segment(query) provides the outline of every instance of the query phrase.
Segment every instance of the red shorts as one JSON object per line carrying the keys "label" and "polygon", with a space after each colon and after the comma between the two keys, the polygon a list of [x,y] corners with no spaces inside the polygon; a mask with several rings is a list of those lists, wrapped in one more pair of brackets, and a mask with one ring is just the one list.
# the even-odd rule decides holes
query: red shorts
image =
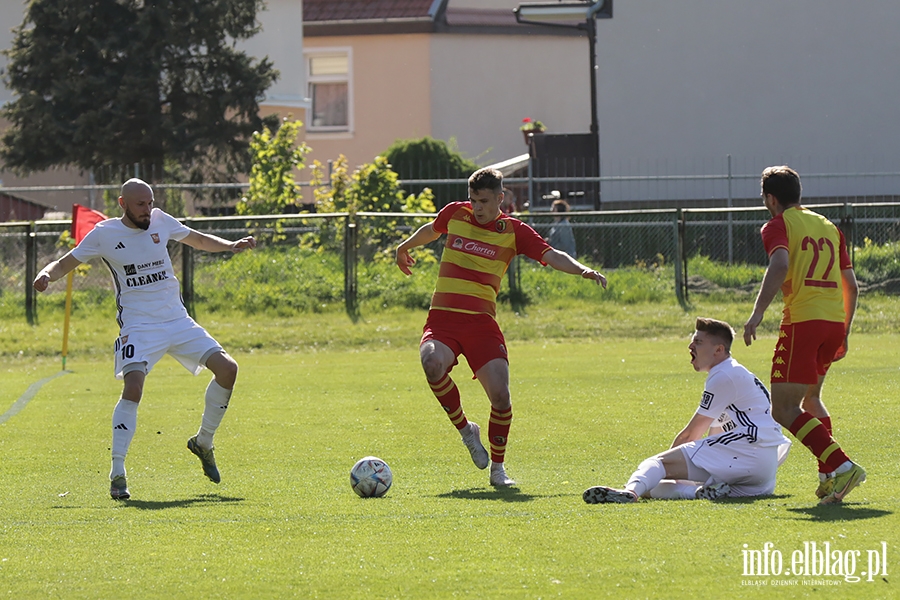
{"label": "red shorts", "polygon": [[820,376],[824,376],[832,363],[837,352],[844,342],[845,330],[843,323],[818,320],[813,320],[787,325],[782,325],[780,331],[774,354],[771,375],[771,383],[786,383],[817,384]]}
{"label": "red shorts", "polygon": [[[503,334],[494,318],[486,314],[470,314],[441,310],[431,310],[424,327],[420,345],[430,340],[436,340],[446,345],[453,351],[455,356],[464,355],[473,373],[477,373],[482,367],[492,360],[499,358],[509,362]],[[455,360],[454,365],[459,363]]]}

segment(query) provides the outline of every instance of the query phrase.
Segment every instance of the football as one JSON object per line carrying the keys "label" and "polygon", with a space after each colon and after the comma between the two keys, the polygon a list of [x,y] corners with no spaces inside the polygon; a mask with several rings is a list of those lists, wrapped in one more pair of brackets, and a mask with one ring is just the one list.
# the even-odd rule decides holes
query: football
{"label": "football", "polygon": [[385,495],[392,485],[392,473],[388,465],[382,460],[372,455],[359,460],[352,468],[350,474],[350,481],[352,489],[362,498],[379,497]]}

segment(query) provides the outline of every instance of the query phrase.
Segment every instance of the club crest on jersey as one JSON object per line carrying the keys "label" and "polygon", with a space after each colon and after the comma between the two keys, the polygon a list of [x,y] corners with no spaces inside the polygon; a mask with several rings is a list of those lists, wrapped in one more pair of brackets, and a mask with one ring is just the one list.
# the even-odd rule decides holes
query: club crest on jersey
{"label": "club crest on jersey", "polygon": [[451,247],[456,250],[462,250],[464,245],[464,242],[462,238],[457,237],[457,238],[453,240]]}
{"label": "club crest on jersey", "polygon": [[707,391],[703,391],[700,407],[704,409],[710,409],[714,396],[715,395]]}
{"label": "club crest on jersey", "polygon": [[156,244],[160,243],[160,241],[159,234],[155,233],[151,233],[150,235],[152,240]]}
{"label": "club crest on jersey", "polygon": [[504,232],[507,227],[507,223],[505,219],[501,219],[496,222],[495,228],[496,226],[496,231],[501,233]]}

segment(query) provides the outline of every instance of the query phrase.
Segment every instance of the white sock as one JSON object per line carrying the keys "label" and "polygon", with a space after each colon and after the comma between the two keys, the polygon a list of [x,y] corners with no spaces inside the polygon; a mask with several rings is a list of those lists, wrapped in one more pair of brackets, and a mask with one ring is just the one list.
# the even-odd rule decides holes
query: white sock
{"label": "white sock", "polygon": [[848,460],[842,464],[835,470],[835,474],[841,474],[851,469],[853,465],[852,461]]}
{"label": "white sock", "polygon": [[213,447],[213,437],[223,418],[229,403],[233,391],[220,386],[213,378],[210,382],[206,390],[205,401],[205,408],[197,435],[197,442],[200,447],[207,449]]}
{"label": "white sock", "polygon": [[631,476],[624,489],[634,492],[640,498],[648,491],[656,487],[665,478],[666,472],[661,459],[657,456],[646,459],[641,463],[638,468]]}
{"label": "white sock", "polygon": [[126,472],[124,462],[136,428],[137,414],[139,403],[120,398],[114,410],[112,417],[112,465],[109,479],[119,476],[124,476]]}
{"label": "white sock", "polygon": [[662,480],[658,485],[650,490],[650,497],[656,499],[681,500],[691,500],[696,499],[696,492],[701,486],[695,482],[691,482],[671,480]]}

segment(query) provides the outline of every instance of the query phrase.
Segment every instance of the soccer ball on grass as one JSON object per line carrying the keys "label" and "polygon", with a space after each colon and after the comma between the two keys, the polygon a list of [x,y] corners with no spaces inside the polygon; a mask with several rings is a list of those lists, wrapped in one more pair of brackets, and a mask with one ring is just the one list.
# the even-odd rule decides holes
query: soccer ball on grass
{"label": "soccer ball on grass", "polygon": [[372,497],[381,497],[390,489],[392,482],[392,473],[388,465],[382,460],[373,456],[361,458],[352,468],[350,474],[350,481],[352,489],[361,497],[365,498]]}

